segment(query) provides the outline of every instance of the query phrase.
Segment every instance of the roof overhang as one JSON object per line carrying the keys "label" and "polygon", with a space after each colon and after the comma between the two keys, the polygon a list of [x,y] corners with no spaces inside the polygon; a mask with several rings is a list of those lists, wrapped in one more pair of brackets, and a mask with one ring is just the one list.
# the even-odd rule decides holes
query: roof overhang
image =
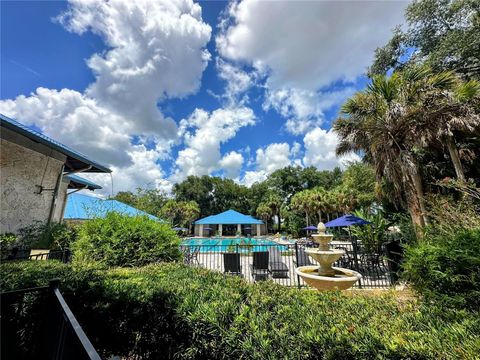
{"label": "roof overhang", "polygon": [[[65,165],[66,171],[79,171],[95,173],[101,172],[110,174],[111,170],[105,166],[89,159],[84,155],[50,138],[45,135],[26,126],[0,113],[0,125],[2,129],[7,129],[16,134],[20,135],[34,143],[41,144],[66,156]],[[19,145],[28,147],[28,141]],[[32,150],[38,151],[34,147]]]}
{"label": "roof overhang", "polygon": [[102,189],[102,187],[101,186],[81,177],[74,175],[70,174],[72,175],[67,175],[66,174],[65,179],[69,181],[68,188],[69,189],[84,189],[93,190]]}

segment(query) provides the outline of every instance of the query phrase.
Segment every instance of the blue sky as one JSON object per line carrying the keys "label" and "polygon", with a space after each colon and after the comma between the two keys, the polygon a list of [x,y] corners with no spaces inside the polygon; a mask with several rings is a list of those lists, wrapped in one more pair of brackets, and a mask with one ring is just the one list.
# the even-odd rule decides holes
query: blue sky
{"label": "blue sky", "polygon": [[[364,73],[372,58],[374,49],[387,41],[394,26],[402,22],[404,2],[260,2],[245,0],[239,2],[143,1],[94,1],[87,2],[34,1],[36,2],[1,2],[1,90],[0,111],[104,163],[113,169],[114,192],[140,187],[155,187],[168,191],[172,185],[188,176],[209,174],[230,177],[246,185],[262,180],[271,172],[287,165],[312,166],[329,169],[359,157],[354,154],[338,160],[334,153],[337,138],[330,128],[343,101],[366,84]],[[92,179],[105,186],[105,193],[111,192],[109,177],[94,175]]]}

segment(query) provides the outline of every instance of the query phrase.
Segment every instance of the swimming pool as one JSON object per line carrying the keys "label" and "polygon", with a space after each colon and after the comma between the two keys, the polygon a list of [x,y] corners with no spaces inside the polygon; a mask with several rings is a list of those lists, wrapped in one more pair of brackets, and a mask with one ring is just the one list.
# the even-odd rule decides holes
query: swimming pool
{"label": "swimming pool", "polygon": [[199,247],[199,252],[216,252],[237,251],[238,247],[238,252],[261,251],[268,251],[269,246],[274,246],[281,251],[286,251],[287,247],[278,244],[268,239],[244,238],[190,238],[182,241],[182,245],[193,247]]}

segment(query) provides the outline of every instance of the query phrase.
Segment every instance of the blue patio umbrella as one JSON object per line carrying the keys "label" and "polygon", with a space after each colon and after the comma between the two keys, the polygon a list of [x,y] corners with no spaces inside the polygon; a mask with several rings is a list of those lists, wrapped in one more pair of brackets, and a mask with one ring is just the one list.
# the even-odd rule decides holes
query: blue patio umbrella
{"label": "blue patio umbrella", "polygon": [[317,227],[312,225],[310,226],[306,226],[308,227],[303,228],[303,230],[312,231],[316,231],[317,229]]}
{"label": "blue patio umbrella", "polygon": [[327,227],[348,227],[358,225],[360,226],[369,224],[372,223],[363,219],[350,214],[347,214],[343,216],[328,222],[324,225]]}

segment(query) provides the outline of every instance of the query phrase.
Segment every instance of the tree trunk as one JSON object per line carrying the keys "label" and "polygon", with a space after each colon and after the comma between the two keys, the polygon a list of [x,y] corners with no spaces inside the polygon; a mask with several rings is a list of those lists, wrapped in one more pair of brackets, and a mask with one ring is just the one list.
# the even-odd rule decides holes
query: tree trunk
{"label": "tree trunk", "polygon": [[422,179],[419,172],[418,167],[417,168],[413,174],[411,174],[411,177],[413,181],[413,184],[418,202],[419,208],[421,212],[421,215],[423,219],[423,223],[424,225],[428,225],[429,224],[426,207],[423,188]]}
{"label": "tree trunk", "polygon": [[280,234],[281,230],[281,219],[280,212],[279,210],[277,214],[278,220],[278,231]]}
{"label": "tree trunk", "polygon": [[465,181],[465,175],[463,169],[463,167],[460,160],[459,153],[454,140],[453,137],[449,136],[451,137],[447,137],[446,141],[449,153],[454,167],[457,178],[459,180],[463,182]]}
{"label": "tree trunk", "polygon": [[416,234],[418,239],[423,239],[423,229],[425,225],[424,221],[418,200],[416,194],[411,191],[407,196],[407,201],[409,210],[414,228]]}
{"label": "tree trunk", "polygon": [[306,213],[306,225],[308,228],[309,224],[309,217],[307,211]]}
{"label": "tree trunk", "polygon": [[320,210],[318,213],[319,218],[319,222],[322,222],[322,213]]}

